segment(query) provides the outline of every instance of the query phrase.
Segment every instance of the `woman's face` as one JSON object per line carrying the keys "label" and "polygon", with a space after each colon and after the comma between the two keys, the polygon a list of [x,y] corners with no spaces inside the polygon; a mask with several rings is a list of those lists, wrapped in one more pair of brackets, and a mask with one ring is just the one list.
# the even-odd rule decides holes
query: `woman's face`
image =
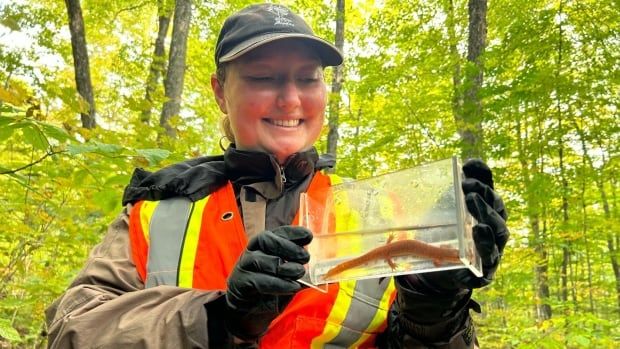
{"label": "woman's face", "polygon": [[272,153],[282,165],[291,154],[310,148],[318,138],[322,128],[326,103],[326,86],[324,82],[321,62],[313,52],[297,40],[289,40],[285,39],[266,44],[247,53],[226,66],[225,82],[221,82],[214,76],[210,79],[220,110],[228,115],[237,148],[247,150],[256,150]]}

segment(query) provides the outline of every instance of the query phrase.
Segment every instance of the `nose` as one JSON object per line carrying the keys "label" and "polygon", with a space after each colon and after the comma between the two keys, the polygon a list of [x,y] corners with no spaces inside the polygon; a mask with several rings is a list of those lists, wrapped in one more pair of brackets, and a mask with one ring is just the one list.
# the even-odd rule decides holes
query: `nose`
{"label": "nose", "polygon": [[277,100],[277,106],[284,111],[292,111],[299,107],[301,103],[301,98],[300,94],[301,92],[299,88],[296,84],[294,80],[290,79],[282,82]]}

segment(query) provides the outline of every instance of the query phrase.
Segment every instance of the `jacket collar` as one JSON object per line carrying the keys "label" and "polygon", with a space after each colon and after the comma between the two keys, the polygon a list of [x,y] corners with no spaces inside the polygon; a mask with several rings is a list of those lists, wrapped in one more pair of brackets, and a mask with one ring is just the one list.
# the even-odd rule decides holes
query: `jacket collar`
{"label": "jacket collar", "polygon": [[229,180],[235,184],[243,185],[259,182],[273,182],[280,191],[299,182],[314,171],[334,166],[335,158],[329,154],[318,157],[315,147],[303,152],[294,154],[288,159],[282,168],[287,182],[283,183],[279,165],[273,156],[266,153],[237,150],[233,145],[226,150],[224,155],[201,157],[174,164],[153,173],[140,168],[135,169],[129,184],[125,189],[123,197],[123,205],[141,200],[161,200],[179,196],[186,197],[193,201],[199,200],[218,189]]}
{"label": "jacket collar", "polygon": [[233,144],[224,153],[225,172],[230,181],[239,185],[245,185],[258,182],[272,182],[281,190],[293,186],[306,178],[318,169],[319,157],[315,148],[313,147],[308,150],[292,154],[281,166],[272,154],[257,151],[239,150]]}

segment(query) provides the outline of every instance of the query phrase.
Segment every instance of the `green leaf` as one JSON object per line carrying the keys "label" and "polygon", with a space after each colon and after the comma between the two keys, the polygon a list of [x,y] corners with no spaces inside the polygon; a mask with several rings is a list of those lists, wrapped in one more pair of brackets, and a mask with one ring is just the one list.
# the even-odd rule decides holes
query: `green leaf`
{"label": "green leaf", "polygon": [[32,123],[28,121],[24,121],[23,119],[14,117],[10,117],[0,116],[0,141],[4,141],[10,137],[16,129],[25,128],[29,127]]}
{"label": "green leaf", "polygon": [[164,159],[166,159],[171,153],[170,151],[163,149],[137,149],[136,152],[139,155],[143,157],[148,161],[151,166],[157,164]]}
{"label": "green leaf", "polygon": [[13,31],[19,31],[20,29],[20,27],[18,23],[15,19],[10,17],[3,18],[5,19],[0,20],[0,24],[12,30]]}
{"label": "green leaf", "polygon": [[62,142],[63,141],[70,139],[71,137],[65,130],[56,126],[48,124],[40,124],[43,133],[47,136],[55,139]]}
{"label": "green leaf", "polygon": [[383,137],[375,142],[373,145],[374,148],[379,148],[391,142],[399,136],[396,134],[392,134]]}
{"label": "green leaf", "polygon": [[130,176],[128,175],[116,175],[107,179],[104,184],[107,187],[117,185],[127,185],[129,182]]}
{"label": "green leaf", "polygon": [[0,115],[0,130],[5,127],[5,126],[10,124],[16,120],[16,118],[15,117],[5,116]]}
{"label": "green leaf", "polygon": [[16,298],[6,298],[1,301],[0,302],[0,308],[16,308],[22,305],[23,303],[24,302],[20,299]]}
{"label": "green leaf", "polygon": [[115,190],[105,189],[98,192],[93,195],[93,200],[101,210],[105,213],[109,213],[113,212],[120,203],[120,198],[119,193]]}
{"label": "green leaf", "polygon": [[118,145],[95,142],[90,143],[78,144],[70,144],[67,148],[70,155],[76,155],[84,153],[101,153],[108,154],[117,153],[124,149],[123,147]]}
{"label": "green leaf", "polygon": [[16,128],[14,125],[9,125],[5,126],[0,124],[0,142],[2,142],[10,137],[13,133]]}
{"label": "green leaf", "polygon": [[124,149],[123,148],[123,147],[119,145],[114,144],[98,143],[97,141],[96,145],[96,149],[101,152],[110,154],[113,153],[117,153]]}
{"label": "green leaf", "polygon": [[21,338],[19,334],[15,328],[13,328],[10,321],[5,319],[0,319],[0,337],[2,337],[6,339],[11,342],[16,342],[21,340]]}
{"label": "green leaf", "polygon": [[589,347],[591,343],[591,342],[587,337],[580,335],[575,335],[577,336],[573,336],[573,340],[579,345],[583,347]]}
{"label": "green leaf", "polygon": [[24,139],[27,143],[32,145],[36,149],[41,150],[45,150],[49,145],[47,138],[43,134],[36,126],[31,124],[32,125],[28,125],[22,129]]}
{"label": "green leaf", "polygon": [[84,153],[92,152],[96,149],[96,145],[86,143],[88,144],[70,144],[67,148],[69,154],[72,155],[78,155]]}
{"label": "green leaf", "polygon": [[85,169],[81,169],[79,170],[78,170],[72,174],[72,182],[78,187],[82,186],[90,175],[89,171]]}

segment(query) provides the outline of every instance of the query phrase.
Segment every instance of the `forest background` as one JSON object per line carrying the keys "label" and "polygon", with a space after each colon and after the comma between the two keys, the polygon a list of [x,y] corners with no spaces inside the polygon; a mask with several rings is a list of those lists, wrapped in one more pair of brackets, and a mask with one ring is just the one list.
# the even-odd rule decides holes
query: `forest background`
{"label": "forest background", "polygon": [[[506,201],[512,235],[493,285],[474,292],[484,311],[474,315],[483,348],[620,348],[620,236],[619,159],[620,5],[617,0],[495,0],[406,0],[292,0],[283,2],[302,14],[320,35],[342,47],[347,61],[341,69],[327,69],[331,92],[328,116],[318,149],[338,154],[338,174],[354,178],[364,178],[455,155],[483,157],[494,169],[497,190]],[[45,346],[44,308],[60,295],[81,268],[90,249],[102,239],[106,226],[120,210],[122,192],[136,166],[153,170],[191,157],[221,153],[220,115],[210,91],[214,44],[224,18],[250,1],[170,0],[64,0],[0,0],[0,221],[5,226],[0,231],[0,348],[36,348]]]}

